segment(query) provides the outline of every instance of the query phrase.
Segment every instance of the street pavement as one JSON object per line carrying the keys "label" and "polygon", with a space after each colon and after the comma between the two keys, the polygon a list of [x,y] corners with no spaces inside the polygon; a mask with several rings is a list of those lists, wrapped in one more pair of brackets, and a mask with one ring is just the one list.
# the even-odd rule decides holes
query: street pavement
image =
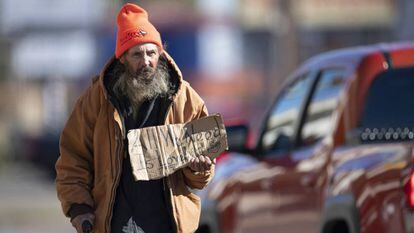
{"label": "street pavement", "polygon": [[31,165],[23,163],[12,162],[4,163],[0,163],[0,233],[42,233],[47,232],[52,233],[72,233],[76,232],[72,227],[69,221],[63,214],[60,207],[60,203],[57,198],[55,190],[54,181],[48,174]]}

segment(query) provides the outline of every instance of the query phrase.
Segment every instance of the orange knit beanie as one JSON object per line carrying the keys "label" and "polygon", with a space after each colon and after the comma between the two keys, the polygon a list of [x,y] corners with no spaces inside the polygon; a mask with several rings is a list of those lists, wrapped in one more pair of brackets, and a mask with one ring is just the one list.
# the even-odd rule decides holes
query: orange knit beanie
{"label": "orange knit beanie", "polygon": [[122,7],[117,17],[118,30],[117,33],[116,48],[115,55],[117,59],[126,51],[130,48],[136,45],[146,43],[153,43],[157,45],[163,50],[160,34],[152,24],[148,20],[148,15],[146,11],[142,8],[134,4],[128,3]]}

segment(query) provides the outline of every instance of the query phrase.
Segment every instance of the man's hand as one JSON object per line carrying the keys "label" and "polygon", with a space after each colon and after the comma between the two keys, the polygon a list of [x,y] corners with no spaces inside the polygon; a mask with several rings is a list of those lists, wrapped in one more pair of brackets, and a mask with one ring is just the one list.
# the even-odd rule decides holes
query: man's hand
{"label": "man's hand", "polygon": [[92,226],[93,226],[95,218],[95,215],[91,213],[85,213],[87,214],[82,214],[75,217],[71,222],[72,224],[75,228],[77,232],[78,233],[87,233],[82,230],[82,225],[85,221],[89,221],[91,225]]}
{"label": "man's hand", "polygon": [[197,172],[203,172],[208,171],[211,167],[211,166],[215,161],[216,160],[211,161],[209,157],[201,155],[199,156],[197,156],[190,159],[189,167],[192,171]]}

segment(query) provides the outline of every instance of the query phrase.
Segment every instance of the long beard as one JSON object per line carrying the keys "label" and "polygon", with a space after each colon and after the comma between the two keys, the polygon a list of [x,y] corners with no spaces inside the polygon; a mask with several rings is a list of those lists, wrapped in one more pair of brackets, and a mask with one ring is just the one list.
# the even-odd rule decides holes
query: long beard
{"label": "long beard", "polygon": [[158,64],[156,69],[149,67],[144,68],[137,72],[133,72],[128,63],[124,64],[118,63],[114,73],[118,76],[118,78],[113,88],[115,95],[119,98],[126,97],[129,101],[133,109],[134,113],[136,113],[138,108],[144,101],[152,99],[159,95],[166,95],[170,90],[170,86],[168,70],[166,63],[160,60]]}

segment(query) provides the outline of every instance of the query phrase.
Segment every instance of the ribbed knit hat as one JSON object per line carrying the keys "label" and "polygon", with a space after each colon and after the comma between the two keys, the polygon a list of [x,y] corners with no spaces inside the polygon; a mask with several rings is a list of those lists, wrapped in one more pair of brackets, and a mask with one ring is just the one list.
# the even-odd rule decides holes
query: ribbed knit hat
{"label": "ribbed knit hat", "polygon": [[136,45],[146,43],[153,43],[157,45],[163,50],[160,34],[153,25],[149,22],[148,17],[148,13],[142,8],[134,4],[128,3],[122,7],[117,17],[117,22],[118,28],[117,35],[115,56],[118,58],[126,51],[130,48]]}

